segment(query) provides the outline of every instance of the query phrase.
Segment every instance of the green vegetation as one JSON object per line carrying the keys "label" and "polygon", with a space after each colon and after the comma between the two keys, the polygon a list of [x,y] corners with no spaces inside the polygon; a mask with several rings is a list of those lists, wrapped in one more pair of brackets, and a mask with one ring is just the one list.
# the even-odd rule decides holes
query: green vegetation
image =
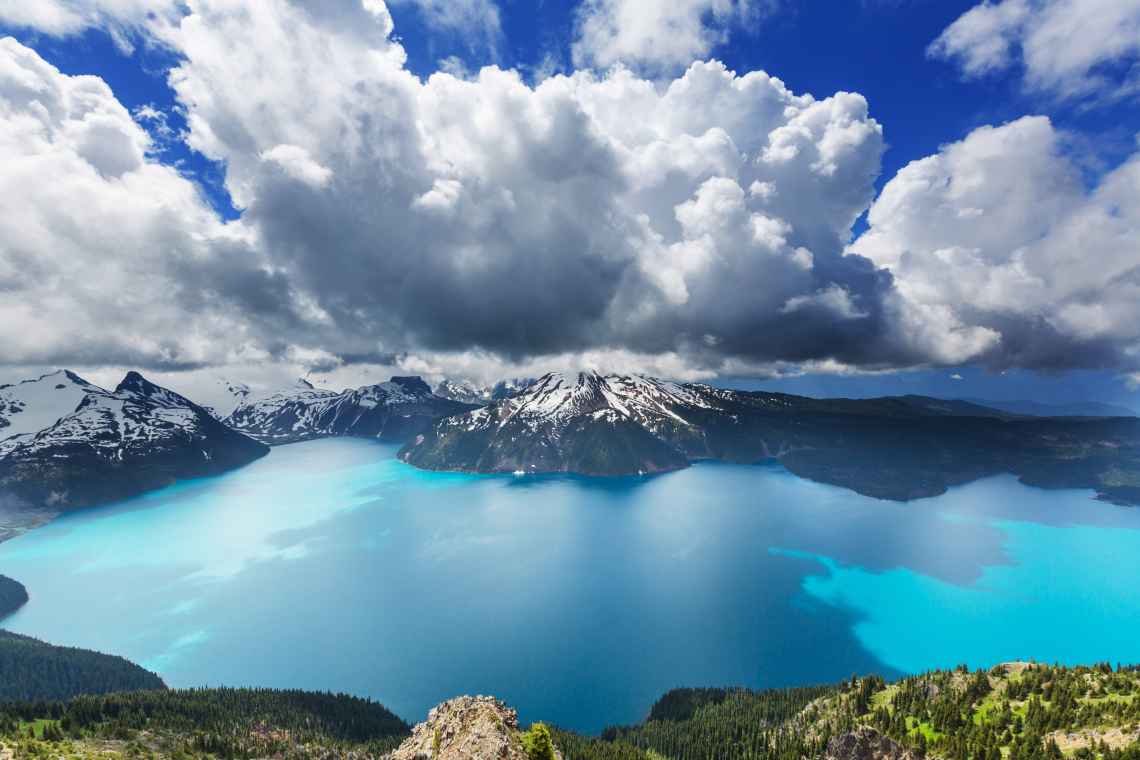
{"label": "green vegetation", "polygon": [[539,722],[532,725],[529,731],[522,735],[523,746],[530,760],[557,760],[554,748],[550,729],[543,723]]}
{"label": "green vegetation", "polygon": [[[830,741],[862,727],[871,727],[911,751],[910,757],[955,760],[1140,760],[1140,669],[1101,665],[1071,668],[1013,662],[987,671],[936,671],[888,684],[879,677],[854,678],[834,686],[758,691],[738,689],[678,689],[661,697],[642,724],[607,729],[599,737],[588,737],[536,723],[518,737],[530,760],[568,760],[804,760],[827,756]],[[75,698],[68,701],[0,704],[0,758],[10,749],[14,760],[56,757],[69,759],[146,757],[185,760],[192,758],[381,758],[409,736],[409,726],[379,704],[349,696],[273,690],[213,689],[145,691]],[[433,750],[441,751],[438,726]],[[839,753],[834,760],[856,760]]]}
{"label": "green vegetation", "polygon": [[160,678],[123,658],[75,648],[53,646],[32,638],[0,630],[0,701],[14,701],[61,700],[82,694],[102,694],[119,691],[166,688]]}
{"label": "green vegetation", "polygon": [[[907,747],[952,760],[1048,760],[1065,756],[1106,760],[1140,760],[1140,675],[1135,668],[1114,668],[1107,664],[1090,667],[1066,668],[1020,663],[996,667],[988,672],[942,671],[906,679],[898,684],[887,701],[874,707],[864,699],[844,695],[832,699],[830,720],[871,725]],[[860,681],[859,691],[880,692],[887,688],[880,680],[871,678]]]}
{"label": "green vegetation", "polygon": [[606,730],[599,738],[591,739],[556,731],[555,742],[567,760],[708,760],[733,759],[798,760],[823,757],[831,739],[861,726],[871,726],[921,757],[962,760],[1140,760],[1140,669],[1108,666],[1069,668],[1020,663],[998,667],[988,672],[938,671],[887,684],[879,677],[856,678],[834,687],[769,691],[682,689],[668,693],[654,706],[645,724]]}
{"label": "green vegetation", "polygon": [[[641,725],[609,728],[598,738],[589,739],[561,731],[555,731],[555,743],[563,752],[565,760],[697,760],[729,758],[787,758],[793,760],[817,755],[826,742],[804,742],[785,729],[812,702],[836,692],[836,687],[803,688],[757,691],[738,689],[678,689],[665,694],[653,707],[647,720]],[[810,745],[812,752],[801,754]]]}
{"label": "green vegetation", "polygon": [[395,748],[409,733],[408,725],[384,707],[372,701],[343,695],[261,689],[201,689],[149,691],[78,697],[67,702],[12,703],[0,706],[0,742],[15,748],[15,758],[132,756],[182,758],[197,757],[237,758],[262,757],[315,758],[352,756],[377,757]]}
{"label": "green vegetation", "polygon": [[24,605],[28,600],[28,595],[24,586],[13,579],[0,575],[0,619],[8,616]]}

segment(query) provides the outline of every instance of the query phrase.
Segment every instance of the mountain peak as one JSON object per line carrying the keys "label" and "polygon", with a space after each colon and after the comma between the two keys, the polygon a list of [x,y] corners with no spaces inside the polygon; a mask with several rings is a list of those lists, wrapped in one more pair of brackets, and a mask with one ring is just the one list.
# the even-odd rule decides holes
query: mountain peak
{"label": "mountain peak", "polygon": [[123,379],[116,387],[114,393],[117,394],[125,392],[142,395],[151,395],[157,390],[161,390],[161,388],[148,380],[137,371],[131,370],[125,375]]}
{"label": "mountain peak", "polygon": [[394,385],[398,386],[405,391],[417,395],[432,395],[432,390],[429,385],[419,376],[393,376],[390,381]]}

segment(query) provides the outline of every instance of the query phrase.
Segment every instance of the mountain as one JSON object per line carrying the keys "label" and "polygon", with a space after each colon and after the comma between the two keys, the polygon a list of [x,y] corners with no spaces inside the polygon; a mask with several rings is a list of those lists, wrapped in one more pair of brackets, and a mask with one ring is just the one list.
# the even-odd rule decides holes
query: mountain
{"label": "mountain", "polygon": [[332,436],[369,437],[387,441],[402,442],[430,427],[436,419],[470,410],[473,405],[439,397],[420,377],[394,377],[388,382],[337,392],[315,388],[303,379],[294,387],[240,404],[225,420],[230,427],[265,443],[281,444]]}
{"label": "mountain", "polygon": [[445,379],[436,387],[435,394],[444,398],[479,406],[512,397],[524,391],[537,381],[533,378],[513,378],[498,381],[494,386],[480,385],[468,380],[461,380]]}
{"label": "mountain", "polygon": [[1032,485],[1096,489],[1103,498],[1126,503],[1140,503],[1140,418],[1039,418],[1018,416],[967,402],[910,396],[869,399],[819,399],[758,391],[735,391],[698,384],[682,384],[645,377],[588,372],[575,375],[547,374],[520,394],[465,414],[444,419],[408,443],[398,454],[403,461],[425,469],[516,473],[571,472],[592,475],[627,475],[668,471],[708,458],[747,464],[776,459],[796,474],[880,498],[903,500],[940,494],[951,486],[996,473],[1013,472]]}
{"label": "mountain", "polygon": [[149,382],[136,372],[129,372],[112,393],[86,383],[77,408],[38,432],[22,435],[0,451],[0,493],[28,507],[46,506],[57,510],[80,507],[134,495],[186,478],[217,474],[248,463],[267,453],[266,447],[219,422],[208,411],[176,393]]}
{"label": "mountain", "polygon": [[966,399],[967,402],[1019,415],[1050,417],[1136,417],[1138,412],[1128,407],[1098,402],[1044,403],[1024,400],[1002,401],[975,399]]}
{"label": "mountain", "polygon": [[54,646],[32,638],[0,630],[0,702],[16,700],[63,700],[82,694],[97,694],[144,689],[166,689],[165,685],[158,676],[122,658],[82,649]]}
{"label": "mountain", "polygon": [[537,382],[537,378],[511,378],[498,381],[490,390],[490,397],[492,401],[498,401],[515,396],[532,386]]}
{"label": "mountain", "polygon": [[218,419],[223,420],[231,414],[242,404],[249,400],[253,395],[253,390],[244,383],[233,381],[227,378],[219,377],[214,379],[213,393],[210,394],[210,403],[202,405]]}
{"label": "mountain", "polygon": [[482,386],[467,380],[460,380],[444,379],[437,386],[434,392],[438,397],[473,405],[484,405],[492,401],[492,388],[488,386]]}
{"label": "mountain", "polygon": [[666,441],[691,428],[669,408],[685,402],[668,394],[681,386],[656,385],[657,381],[640,381],[637,394],[616,387],[617,378],[606,378],[596,373],[583,373],[575,377],[550,372],[524,391],[487,407],[441,420],[425,434],[416,437],[400,453],[401,459],[414,465],[434,469],[457,469],[484,472],[577,472],[606,475],[673,470],[687,465],[685,454]]}
{"label": "mountain", "polygon": [[0,385],[0,455],[8,448],[14,447],[14,438],[32,434],[52,425],[62,417],[74,411],[82,400],[90,393],[102,390],[70,371],[60,370],[37,378],[10,385]]}

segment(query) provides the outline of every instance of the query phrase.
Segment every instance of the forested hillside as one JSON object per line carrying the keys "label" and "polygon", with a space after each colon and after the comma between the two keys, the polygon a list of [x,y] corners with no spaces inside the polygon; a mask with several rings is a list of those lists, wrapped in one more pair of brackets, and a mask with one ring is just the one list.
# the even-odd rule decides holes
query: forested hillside
{"label": "forested hillside", "polygon": [[166,687],[159,677],[122,658],[81,649],[55,646],[24,636],[0,630],[0,701],[25,700],[52,700],[67,699],[80,694],[100,694],[119,691],[146,689],[162,689]]}
{"label": "forested hillside", "polygon": [[835,687],[754,692],[742,690],[684,689],[668,693],[655,705],[645,724],[608,730],[598,739],[588,739],[557,731],[555,738],[569,760],[721,760],[725,758],[762,758],[768,760],[800,760],[804,758],[852,759],[834,753],[832,741],[864,725],[877,730],[916,757],[926,756],[948,760],[1055,760],[1066,756],[1084,760],[1140,760],[1140,671],[1103,664],[1094,667],[1064,668],[1014,662],[985,672],[939,671],[888,684],[878,677],[859,678]]}
{"label": "forested hillside", "polygon": [[372,701],[344,695],[261,689],[201,689],[150,691],[79,697],[67,702],[14,703],[0,706],[0,741],[15,750],[16,758],[45,756],[90,757],[142,756],[179,758],[196,757],[293,757],[302,758],[349,757],[378,757],[396,747],[409,731],[408,725],[384,707]]}
{"label": "forested hillside", "polygon": [[16,611],[28,601],[28,595],[24,586],[13,579],[0,575],[0,620]]}
{"label": "forested hillside", "polygon": [[[600,737],[588,737],[553,729],[553,743],[564,760],[894,760],[928,757],[949,760],[1140,760],[1140,670],[1106,665],[1074,669],[1013,662],[987,671],[937,671],[888,684],[874,675],[833,686],[762,691],[735,689],[683,689],[669,692],[654,705],[645,723],[606,730]],[[17,759],[34,757],[103,758],[142,756],[183,759],[188,757],[383,758],[410,735],[410,726],[377,703],[352,697],[290,691],[217,689],[181,691],[170,690],[81,697],[69,701],[0,705],[0,741]],[[547,730],[538,725],[522,736],[532,760],[550,760],[549,744],[525,742]],[[445,759],[452,725],[437,726]]]}

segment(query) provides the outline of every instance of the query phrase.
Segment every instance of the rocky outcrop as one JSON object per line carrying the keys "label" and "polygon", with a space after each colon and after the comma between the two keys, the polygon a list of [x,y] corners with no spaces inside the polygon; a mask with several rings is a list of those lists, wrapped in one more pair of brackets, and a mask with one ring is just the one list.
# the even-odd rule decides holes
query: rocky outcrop
{"label": "rocky outcrop", "polygon": [[431,710],[426,721],[414,727],[411,737],[389,756],[387,760],[530,760],[518,724],[517,712],[493,697],[485,696],[463,696],[445,702]]}
{"label": "rocky outcrop", "polygon": [[834,737],[829,741],[824,760],[920,760],[920,756],[912,750],[905,748],[873,728],[859,727],[854,730]]}

